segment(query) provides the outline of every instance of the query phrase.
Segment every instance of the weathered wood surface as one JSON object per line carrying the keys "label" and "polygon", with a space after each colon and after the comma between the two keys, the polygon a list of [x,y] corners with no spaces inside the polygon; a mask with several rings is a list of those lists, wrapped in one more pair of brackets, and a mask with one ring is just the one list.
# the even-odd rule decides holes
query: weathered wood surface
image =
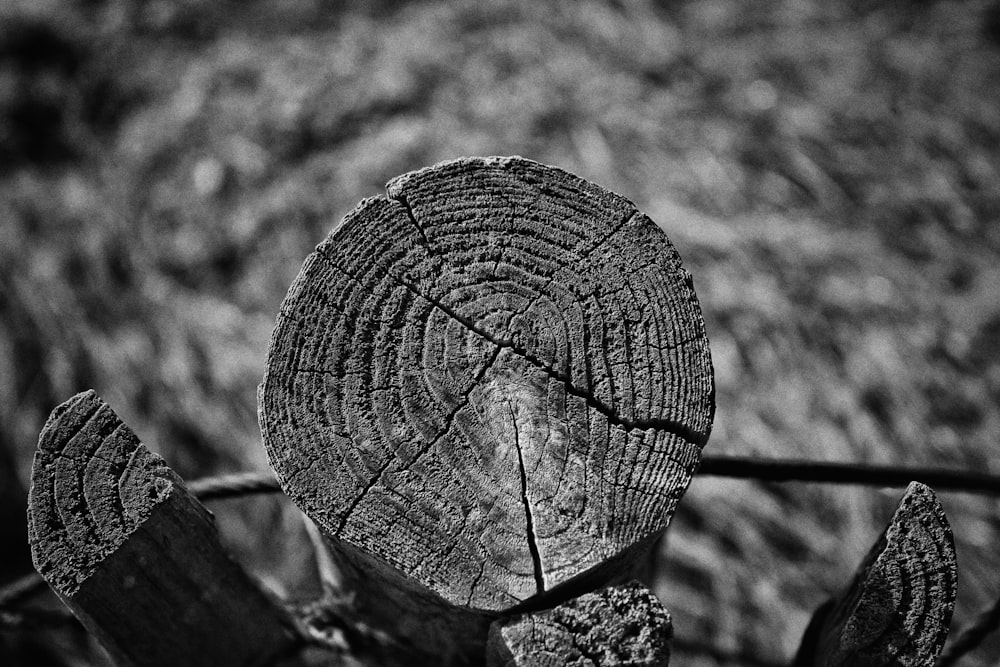
{"label": "weathered wood surface", "polygon": [[921,483],[911,482],[886,529],[861,565],[853,582],[842,594],[819,608],[807,630],[795,662],[795,667],[850,667],[933,666],[947,637],[956,596],[957,566],[952,532],[941,506],[931,489]]}
{"label": "weathered wood surface", "polygon": [[669,662],[672,627],[669,613],[646,587],[636,581],[583,595],[548,610],[518,615],[497,621],[491,626],[487,651],[487,667],[606,667],[624,665],[639,667],[665,667]]}
{"label": "weathered wood surface", "polygon": [[187,490],[178,476],[157,456],[140,443],[137,437],[93,391],[79,394],[55,409],[42,431],[33,465],[29,501],[29,541],[35,566],[57,594],[120,665],[180,665],[245,666],[273,664],[276,659],[295,650],[298,639],[293,620],[225,553],[210,514]]}
{"label": "weathered wood surface", "polygon": [[[357,570],[371,572],[403,589],[395,598],[432,598],[456,624],[470,623],[469,642],[482,642],[481,630],[496,614],[549,595],[552,590],[616,557],[625,565],[666,526],[697,465],[710,430],[714,407],[714,385],[704,325],[690,277],[663,232],[627,200],[560,170],[518,158],[465,158],[401,176],[388,184],[388,196],[364,200],[308,258],[280,308],[260,392],[260,422],[269,458],[283,487]],[[399,619],[399,606],[391,603],[381,616]]]}

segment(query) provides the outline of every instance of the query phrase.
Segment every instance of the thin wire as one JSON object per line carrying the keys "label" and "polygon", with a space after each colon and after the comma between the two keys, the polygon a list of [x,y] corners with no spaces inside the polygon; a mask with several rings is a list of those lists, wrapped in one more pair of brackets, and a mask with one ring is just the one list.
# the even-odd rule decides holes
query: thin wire
{"label": "thin wire", "polygon": [[204,478],[187,483],[187,488],[194,496],[203,501],[216,500],[258,494],[280,493],[281,489],[278,482],[271,473],[246,472],[230,474]]}
{"label": "thin wire", "polygon": [[953,641],[947,643],[935,667],[950,667],[956,663],[958,659],[975,649],[988,635],[1000,628],[1000,598],[993,606],[985,610],[970,624],[965,627]]}
{"label": "thin wire", "polygon": [[78,624],[76,617],[64,609],[25,608],[20,610],[6,609],[0,609],[0,628],[19,628],[28,630],[47,629]]}
{"label": "thin wire", "polygon": [[37,572],[31,572],[13,581],[0,589],[0,609],[14,607],[19,603],[45,590],[45,582]]}
{"label": "thin wire", "polygon": [[1000,476],[961,470],[863,464],[819,462],[803,460],[783,460],[728,456],[705,456],[694,480],[702,476],[716,476],[784,482],[812,482],[874,486],[905,486],[912,481],[919,481],[933,488],[935,492],[945,491],[994,495],[1000,495]]}

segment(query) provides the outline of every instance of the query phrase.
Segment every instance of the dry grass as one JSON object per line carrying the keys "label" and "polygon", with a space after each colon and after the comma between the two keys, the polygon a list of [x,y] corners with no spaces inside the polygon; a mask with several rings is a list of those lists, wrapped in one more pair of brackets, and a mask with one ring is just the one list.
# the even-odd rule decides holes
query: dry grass
{"label": "dry grass", "polygon": [[[266,466],[255,418],[255,392],[277,306],[305,256],[353,205],[399,173],[457,155],[516,154],[561,166],[631,197],[668,231],[693,274],[708,324],[718,381],[718,417],[709,452],[951,466],[1000,472],[1000,299],[1000,8],[985,2],[576,2],[561,9],[530,2],[210,2],[188,0],[77,2],[10,0],[0,10],[0,449],[4,461],[3,568],[24,568],[23,492],[39,427],[53,405],[92,386],[185,477]],[[695,480],[662,552],[660,594],[674,616],[683,665],[749,664],[726,653],[779,663],[791,656],[812,609],[843,584],[886,521],[900,491],[704,480]],[[953,494],[942,497],[957,537],[961,585],[954,628],[1000,593],[1000,520],[996,501]],[[248,557],[275,522],[293,531],[289,510],[219,509],[233,539]],[[994,640],[965,664],[996,665],[1000,644]],[[259,566],[274,565],[282,554],[269,552]]]}

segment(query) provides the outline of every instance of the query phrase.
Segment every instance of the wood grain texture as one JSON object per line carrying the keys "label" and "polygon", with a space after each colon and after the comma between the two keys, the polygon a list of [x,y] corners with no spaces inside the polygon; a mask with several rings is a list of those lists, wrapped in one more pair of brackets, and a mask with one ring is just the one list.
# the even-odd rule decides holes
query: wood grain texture
{"label": "wood grain texture", "polygon": [[143,446],[135,435],[93,391],[79,394],[55,409],[41,433],[33,465],[29,503],[29,541],[35,566],[57,594],[120,665],[188,665],[241,666],[272,664],[278,656],[293,651],[298,640],[292,619],[224,552],[210,514],[186,489],[178,476],[156,455]]}
{"label": "wood grain texture", "polygon": [[798,667],[888,667],[933,666],[947,637],[957,590],[957,566],[952,532],[943,510],[931,488],[913,481],[907,489],[886,529],[861,565],[853,582],[841,595],[820,607],[807,630],[794,664]]}
{"label": "wood grain texture", "polygon": [[260,423],[269,458],[284,489],[336,544],[349,544],[451,605],[495,615],[549,591],[662,532],[688,484],[710,430],[714,407],[714,385],[704,325],[690,278],[663,232],[627,200],[563,171],[519,158],[466,158],[401,176],[388,184],[388,196],[364,200],[308,258],[280,308],[260,392]]}
{"label": "wood grain texture", "polygon": [[668,665],[672,627],[669,614],[651,592],[637,581],[586,594],[546,611],[518,615],[495,622],[490,629],[487,657],[487,667],[606,667],[622,665],[658,667]]}

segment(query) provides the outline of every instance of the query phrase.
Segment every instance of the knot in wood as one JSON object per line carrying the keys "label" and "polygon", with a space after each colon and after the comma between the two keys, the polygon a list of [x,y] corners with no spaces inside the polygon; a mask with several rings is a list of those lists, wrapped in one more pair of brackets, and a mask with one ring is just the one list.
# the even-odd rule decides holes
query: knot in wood
{"label": "knot in wood", "polygon": [[329,536],[375,556],[454,605],[503,612],[586,571],[661,533],[695,470],[712,423],[714,392],[708,344],[692,281],[663,231],[625,199],[558,169],[519,158],[467,158],[404,175],[388,183],[388,196],[363,200],[307,260],[280,308],[260,392],[260,420],[268,455],[284,489]]}

